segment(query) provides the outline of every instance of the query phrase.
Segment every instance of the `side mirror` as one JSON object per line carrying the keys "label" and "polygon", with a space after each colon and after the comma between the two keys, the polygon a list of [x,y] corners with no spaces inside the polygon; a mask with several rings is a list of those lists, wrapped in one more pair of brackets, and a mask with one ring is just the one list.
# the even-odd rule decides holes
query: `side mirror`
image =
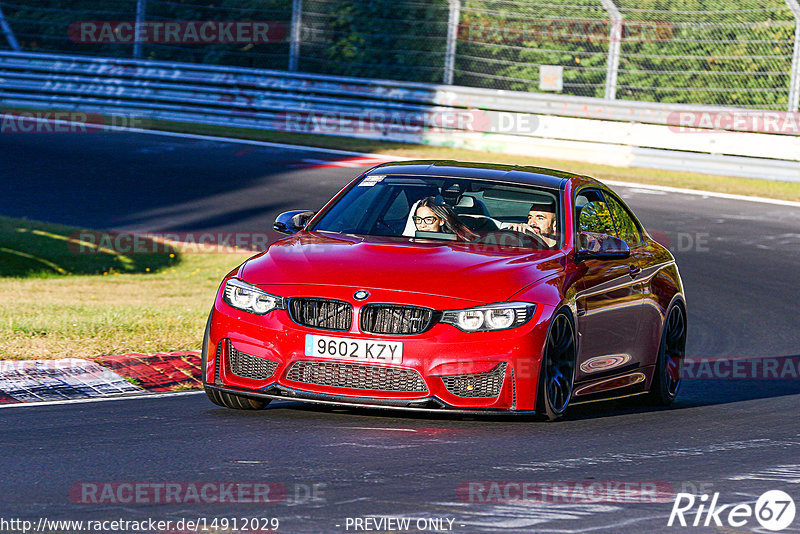
{"label": "side mirror", "polygon": [[310,220],[316,213],[315,211],[301,210],[286,211],[278,215],[273,225],[273,230],[280,233],[290,235],[302,230]]}
{"label": "side mirror", "polygon": [[614,236],[590,232],[579,232],[578,237],[577,251],[575,254],[575,261],[580,262],[590,259],[604,260],[623,259],[630,257],[630,249],[626,242]]}

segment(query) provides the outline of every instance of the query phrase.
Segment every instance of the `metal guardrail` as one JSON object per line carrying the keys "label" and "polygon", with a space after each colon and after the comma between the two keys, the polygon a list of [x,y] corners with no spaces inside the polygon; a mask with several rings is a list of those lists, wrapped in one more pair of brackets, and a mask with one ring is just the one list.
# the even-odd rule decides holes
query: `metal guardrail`
{"label": "metal guardrail", "polygon": [[[761,133],[764,121],[736,125],[749,131],[734,134],[693,128],[689,135],[677,135],[675,129],[681,126],[681,113],[708,114],[749,114],[753,110],[617,101],[589,98],[331,76],[192,64],[0,51],[0,105],[79,111],[90,113],[121,114],[153,119],[449,145],[532,154],[561,158],[665,169],[665,160],[692,162],[686,168],[696,171],[800,181],[800,126],[781,135]],[[505,120],[515,126],[506,130],[497,126]]]}

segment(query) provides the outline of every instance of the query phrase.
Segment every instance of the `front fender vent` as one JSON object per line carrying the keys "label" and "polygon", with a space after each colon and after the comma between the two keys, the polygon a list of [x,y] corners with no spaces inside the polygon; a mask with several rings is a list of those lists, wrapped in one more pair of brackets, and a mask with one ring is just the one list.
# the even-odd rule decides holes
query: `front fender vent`
{"label": "front fender vent", "polygon": [[460,397],[469,398],[493,398],[499,396],[503,383],[505,377],[506,363],[500,363],[488,372],[468,374],[442,376],[441,378],[447,390],[452,394]]}
{"label": "front fender vent", "polygon": [[255,356],[242,352],[231,346],[229,359],[231,372],[238,376],[258,380],[265,380],[271,377],[274,373],[278,366],[278,362]]}
{"label": "front fender vent", "polygon": [[227,339],[222,339],[217,345],[214,366],[214,384],[218,386],[222,386],[222,381],[220,375],[221,360],[222,356],[223,348],[228,343]]}

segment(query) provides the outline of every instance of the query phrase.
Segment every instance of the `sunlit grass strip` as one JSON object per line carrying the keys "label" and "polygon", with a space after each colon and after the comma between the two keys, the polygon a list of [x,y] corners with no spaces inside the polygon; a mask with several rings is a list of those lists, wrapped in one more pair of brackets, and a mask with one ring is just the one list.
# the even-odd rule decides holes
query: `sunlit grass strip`
{"label": "sunlit grass strip", "polygon": [[[126,254],[79,239],[80,233],[90,231],[62,225],[0,217],[0,359],[31,359],[73,357],[89,358],[103,355],[136,352],[168,352],[199,349],[206,319],[221,278],[255,252],[244,252],[229,248],[219,248],[212,252],[202,247],[181,247],[179,243],[160,244],[154,253]],[[91,253],[80,253],[75,245],[85,246]]]}
{"label": "sunlit grass strip", "polygon": [[26,232],[30,231],[33,234],[63,241],[83,247],[89,247],[100,253],[113,255],[122,263],[127,266],[131,267],[135,264],[130,258],[124,255],[106,247],[102,247],[94,243],[87,241],[65,236],[55,234],[51,232],[47,232],[40,230],[30,230],[22,228],[16,229],[21,232]]}
{"label": "sunlit grass strip", "polygon": [[43,258],[37,257],[31,254],[28,254],[24,252],[10,249],[4,247],[0,247],[0,252],[4,252],[10,254],[29,260],[42,264],[46,266],[59,274],[66,275],[70,274],[69,272],[63,269],[54,263]]}
{"label": "sunlit grass strip", "polygon": [[88,358],[103,355],[137,352],[168,352],[200,349],[206,319],[223,276],[247,258],[251,253],[238,254],[198,254],[184,255],[180,263],[157,272],[129,274],[115,272],[106,276],[77,275],[24,278],[0,278],[0,359],[29,359],[75,357]]}
{"label": "sunlit grass strip", "polygon": [[81,235],[107,234],[69,226],[0,216],[0,276],[40,277],[87,274],[155,272],[176,264],[181,260],[177,244],[165,243],[156,243],[146,237],[141,238],[149,245],[143,252],[130,253],[84,239]]}

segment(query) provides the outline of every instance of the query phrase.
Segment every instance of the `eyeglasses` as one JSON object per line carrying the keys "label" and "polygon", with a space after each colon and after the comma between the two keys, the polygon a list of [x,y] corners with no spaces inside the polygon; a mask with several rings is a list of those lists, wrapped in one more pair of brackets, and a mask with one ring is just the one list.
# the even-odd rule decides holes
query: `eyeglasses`
{"label": "eyeglasses", "polygon": [[427,225],[431,225],[435,223],[437,221],[438,217],[432,216],[422,217],[414,216],[413,219],[414,223],[418,225],[424,222]]}

